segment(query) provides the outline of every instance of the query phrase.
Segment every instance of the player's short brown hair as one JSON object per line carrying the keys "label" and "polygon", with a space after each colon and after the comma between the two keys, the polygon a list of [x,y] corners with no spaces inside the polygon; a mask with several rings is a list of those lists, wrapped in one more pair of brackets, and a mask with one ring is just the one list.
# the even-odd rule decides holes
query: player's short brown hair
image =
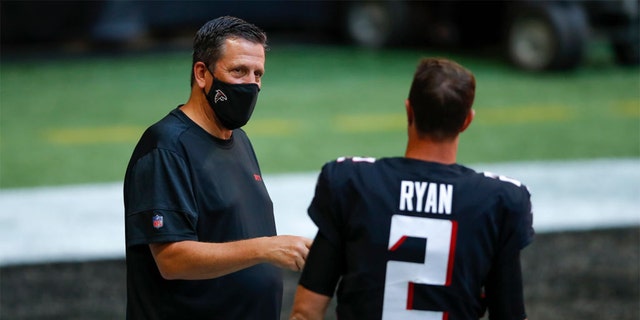
{"label": "player's short brown hair", "polygon": [[454,138],[458,135],[473,104],[475,93],[475,77],[470,71],[453,61],[442,58],[426,58],[421,60],[415,73],[409,94],[409,102],[413,109],[415,124],[419,133],[440,141]]}

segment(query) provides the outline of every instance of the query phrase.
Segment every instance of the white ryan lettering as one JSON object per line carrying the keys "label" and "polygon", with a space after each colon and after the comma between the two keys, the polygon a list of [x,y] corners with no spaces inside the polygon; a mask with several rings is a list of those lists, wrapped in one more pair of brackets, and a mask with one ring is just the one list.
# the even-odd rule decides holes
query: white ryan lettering
{"label": "white ryan lettering", "polygon": [[440,214],[451,214],[453,187],[451,184],[447,184],[419,181],[409,181],[401,181],[399,211],[409,211]]}

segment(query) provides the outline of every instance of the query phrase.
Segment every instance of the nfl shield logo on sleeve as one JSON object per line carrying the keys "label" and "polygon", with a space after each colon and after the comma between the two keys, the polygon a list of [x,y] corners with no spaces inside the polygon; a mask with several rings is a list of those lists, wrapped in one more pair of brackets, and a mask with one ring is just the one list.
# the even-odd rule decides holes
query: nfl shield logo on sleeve
{"label": "nfl shield logo on sleeve", "polygon": [[152,219],[153,222],[153,226],[155,229],[159,229],[163,227],[163,216],[158,214],[155,214]]}

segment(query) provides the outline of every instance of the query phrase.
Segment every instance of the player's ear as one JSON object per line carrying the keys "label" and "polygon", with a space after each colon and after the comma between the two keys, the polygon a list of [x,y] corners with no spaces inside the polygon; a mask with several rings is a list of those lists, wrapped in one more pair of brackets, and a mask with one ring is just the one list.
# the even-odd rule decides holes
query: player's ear
{"label": "player's ear", "polygon": [[408,126],[410,126],[412,125],[414,120],[414,116],[413,109],[408,99],[405,100],[405,105],[407,117],[407,122]]}
{"label": "player's ear", "polygon": [[475,111],[474,109],[470,109],[460,130],[460,133],[466,130],[473,120],[475,116]]}
{"label": "player's ear", "polygon": [[206,83],[205,79],[208,72],[207,67],[203,62],[199,61],[194,64],[193,69],[194,76],[195,80],[195,82],[199,87],[203,89],[206,87]]}

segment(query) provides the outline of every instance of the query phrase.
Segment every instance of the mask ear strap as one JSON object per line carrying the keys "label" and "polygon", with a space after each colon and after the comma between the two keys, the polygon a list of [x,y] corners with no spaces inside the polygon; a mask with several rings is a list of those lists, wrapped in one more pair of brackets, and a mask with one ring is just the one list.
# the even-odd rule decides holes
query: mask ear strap
{"label": "mask ear strap", "polygon": [[[212,71],[209,69],[209,65],[207,65],[207,64],[203,62],[205,65],[206,69],[211,75],[215,83],[216,79],[216,78]],[[203,92],[205,95],[205,97],[208,93],[205,90],[205,88],[203,88]],[[213,90],[213,84],[212,87],[211,86],[210,91]]]}
{"label": "mask ear strap", "polygon": [[208,72],[211,74],[214,79],[215,79],[215,76],[213,72],[209,69],[209,64],[208,66],[205,62],[205,66]]}

